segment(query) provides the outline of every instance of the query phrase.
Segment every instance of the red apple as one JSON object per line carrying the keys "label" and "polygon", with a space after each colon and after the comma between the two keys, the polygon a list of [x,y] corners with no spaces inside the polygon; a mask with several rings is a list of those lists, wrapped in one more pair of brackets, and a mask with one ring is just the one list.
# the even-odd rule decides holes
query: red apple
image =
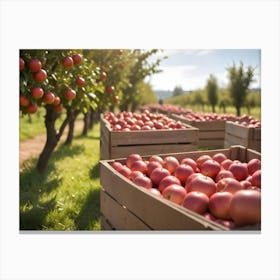
{"label": "red apple", "polygon": [[22,95],[20,95],[20,105],[24,107],[27,107],[30,103],[29,99],[26,97]]}
{"label": "red apple", "polygon": [[243,187],[239,181],[234,178],[224,178],[217,182],[217,192],[227,192],[234,193],[239,190],[242,190],[243,188]]}
{"label": "red apple", "polygon": [[180,164],[178,160],[173,156],[168,156],[164,158],[164,163],[163,167],[165,168],[172,174],[179,165]]}
{"label": "red apple", "polygon": [[147,172],[147,164],[141,159],[142,160],[137,160],[133,162],[132,162],[131,166],[130,170],[131,168],[131,171],[139,171],[143,173],[144,174],[148,173]]}
{"label": "red apple", "polygon": [[35,87],[31,89],[31,93],[34,99],[39,99],[43,97],[44,93],[43,89],[40,87]]}
{"label": "red apple", "polygon": [[114,86],[110,86],[106,88],[106,92],[110,94],[114,92],[115,90]]}
{"label": "red apple", "polygon": [[222,169],[217,175],[215,179],[216,183],[217,182],[222,179],[225,178],[234,178],[233,174],[229,171],[224,169]]}
{"label": "red apple", "polygon": [[118,172],[127,178],[130,179],[130,175],[132,171],[128,167],[124,165],[125,166],[121,166],[123,167],[119,169]]}
{"label": "red apple", "polygon": [[21,58],[19,58],[19,67],[21,72],[24,68],[25,66],[25,61]]}
{"label": "red apple", "polygon": [[222,153],[216,153],[216,154],[212,156],[212,159],[218,162],[218,163],[222,163],[223,161],[227,159],[226,155]]}
{"label": "red apple", "polygon": [[189,186],[192,181],[193,180],[197,177],[201,177],[199,176],[203,177],[204,175],[200,173],[194,173],[192,174],[188,177],[188,178],[185,183],[185,189],[188,191]]}
{"label": "red apple", "polygon": [[228,170],[232,172],[233,176],[239,181],[245,180],[248,176],[248,169],[246,164],[245,163],[233,162],[229,167],[229,169]]}
{"label": "red apple", "polygon": [[130,175],[130,179],[133,181],[134,181],[136,177],[140,176],[144,176],[144,174],[140,171],[136,170],[138,171],[132,171]]}
{"label": "red apple", "polygon": [[62,60],[62,64],[64,68],[70,68],[72,67],[74,63],[72,57],[64,57]]}
{"label": "red apple", "polygon": [[212,159],[209,155],[202,155],[198,157],[196,161],[197,166],[200,170],[202,164],[207,160]]}
{"label": "red apple", "polygon": [[76,64],[80,64],[82,62],[83,58],[84,57],[80,54],[74,54],[72,55],[73,63]]}
{"label": "red apple", "polygon": [[126,162],[126,166],[130,168],[131,168],[133,162],[135,161],[142,160],[142,157],[138,154],[131,154],[127,157]]}
{"label": "red apple", "polygon": [[183,160],[182,158],[181,164],[186,164],[192,167],[192,168],[195,172],[197,168],[197,165],[195,161],[196,160],[194,160],[190,158],[184,158]]}
{"label": "red apple", "polygon": [[46,92],[43,98],[44,102],[47,104],[53,104],[55,97],[55,95],[51,92]]}
{"label": "red apple", "polygon": [[233,161],[229,159],[224,160],[221,164],[222,168],[226,170],[228,170],[229,166],[231,165]]}
{"label": "red apple", "polygon": [[70,88],[69,87],[65,93],[65,98],[68,100],[73,100],[76,96],[76,92],[72,89]]}
{"label": "red apple", "polygon": [[187,193],[186,192],[185,188],[180,185],[174,184],[173,184],[164,189],[164,190],[162,194],[163,198],[167,199],[171,201],[180,205],[181,205]]}
{"label": "red apple", "polygon": [[152,155],[149,159],[150,163],[152,161],[156,161],[160,163],[162,166],[164,163],[164,162],[163,158],[157,155]]}
{"label": "red apple", "polygon": [[105,80],[107,76],[106,71],[105,73],[104,71],[100,73],[100,80]]}
{"label": "red apple", "polygon": [[205,194],[200,192],[194,191],[193,191],[189,193],[188,192],[184,199],[182,203],[182,206],[192,211],[202,215],[203,214],[207,211],[209,202],[209,197]]}
{"label": "red apple", "polygon": [[233,196],[230,207],[230,213],[231,217],[235,223],[239,226],[242,226],[258,224],[261,222],[261,192],[254,190],[241,190],[236,192]]}
{"label": "red apple", "polygon": [[31,59],[29,62],[28,66],[31,73],[32,72],[34,73],[39,71],[40,69],[41,71],[42,65],[42,64],[40,60],[38,59]]}
{"label": "red apple", "polygon": [[196,191],[204,193],[209,197],[216,192],[216,185],[213,179],[207,176],[199,176],[192,180],[187,190],[187,192]]}
{"label": "red apple", "polygon": [[36,113],[38,109],[38,105],[36,104],[30,104],[27,108],[27,112],[30,114],[35,114]]}
{"label": "red apple", "polygon": [[149,161],[147,165],[147,175],[150,176],[153,170],[158,167],[162,167],[162,165],[157,161]]}
{"label": "red apple", "polygon": [[34,73],[33,76],[34,80],[37,82],[43,82],[45,81],[47,77],[47,73],[44,69],[40,69],[40,70]]}
{"label": "red apple", "polygon": [[169,175],[165,177],[159,182],[158,189],[161,193],[165,190],[164,189],[170,185],[175,184],[179,185],[181,184],[180,180],[176,177],[172,175]]}
{"label": "red apple", "polygon": [[53,103],[54,106],[58,106],[60,103],[61,102],[60,97],[56,96],[55,97]]}
{"label": "red apple", "polygon": [[167,169],[160,167],[156,168],[155,168],[152,172],[150,176],[151,179],[153,183],[157,186],[158,186],[161,180],[165,177],[169,175],[170,175],[170,173]]}
{"label": "red apple", "polygon": [[81,86],[79,87],[83,87],[85,84],[85,79],[81,77],[77,77],[75,81],[76,85]]}
{"label": "red apple", "polygon": [[159,197],[162,197],[162,195],[160,191],[158,189],[154,188],[149,188],[151,189],[148,189],[151,193]]}
{"label": "red apple", "polygon": [[242,180],[244,181],[240,181],[240,183],[243,189],[247,189],[251,186],[252,186],[251,182],[247,180]]}
{"label": "red apple", "polygon": [[253,159],[249,161],[247,167],[248,167],[248,171],[249,175],[251,175],[258,170],[262,169],[261,168],[261,161],[258,159]]}
{"label": "red apple", "polygon": [[230,213],[229,208],[230,210],[230,205],[233,194],[229,192],[217,192],[210,197],[209,202],[209,209],[212,215],[213,214],[216,218],[223,219],[231,219]]}
{"label": "red apple", "polygon": [[119,171],[123,166],[120,162],[115,161],[112,163],[112,167],[116,170]]}
{"label": "red apple", "polygon": [[149,178],[145,176],[137,176],[134,180],[133,182],[137,185],[145,188],[148,189],[152,188],[153,184],[150,178]]}
{"label": "red apple", "polygon": [[60,105],[56,105],[54,108],[54,111],[58,113],[60,113],[63,109],[63,108],[62,104],[58,104]]}
{"label": "red apple", "polygon": [[210,159],[205,161],[201,164],[200,170],[203,175],[211,177],[213,179],[215,178],[220,171],[221,169],[220,165],[217,161]]}
{"label": "red apple", "polygon": [[185,183],[189,176],[193,174],[194,172],[193,168],[189,165],[183,164],[181,164],[177,166],[174,172],[174,176],[178,178],[182,184],[186,184]]}
{"label": "red apple", "polygon": [[252,180],[251,178],[252,185],[257,187],[261,188],[261,170],[259,170],[255,171],[252,175]]}

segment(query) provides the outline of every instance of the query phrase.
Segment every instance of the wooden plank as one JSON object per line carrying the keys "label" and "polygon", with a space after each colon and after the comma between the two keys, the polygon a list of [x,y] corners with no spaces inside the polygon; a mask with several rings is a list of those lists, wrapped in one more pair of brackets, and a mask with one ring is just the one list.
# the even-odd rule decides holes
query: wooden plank
{"label": "wooden plank", "polygon": [[102,215],[100,217],[101,230],[115,230],[107,219]]}
{"label": "wooden plank", "polygon": [[114,131],[111,132],[111,146],[130,145],[155,144],[165,144],[169,143],[172,144],[181,143],[196,142],[198,139],[198,128],[189,129],[167,130],[160,130],[138,131],[130,131],[126,132]]}
{"label": "wooden plank", "polygon": [[105,215],[106,219],[108,219],[115,229],[122,230],[150,230],[151,228],[149,227],[144,223],[136,216],[132,213],[124,206],[121,205],[115,200],[107,193],[103,190],[101,190],[100,195],[100,202],[101,208],[100,210],[104,217]]}
{"label": "wooden plank", "polygon": [[200,147],[204,147],[209,148],[219,149],[224,147],[224,140],[222,139],[200,139],[198,143],[199,148]]}
{"label": "wooden plank", "polygon": [[249,135],[249,131],[250,131],[248,127],[245,127],[239,124],[238,124],[231,122],[227,121],[225,127],[225,134],[228,135],[232,135],[237,137],[238,136],[239,138],[248,139]]}
{"label": "wooden plank", "polygon": [[251,149],[247,149],[246,160],[248,163],[251,159],[258,158],[256,159],[261,159],[261,153],[257,151]]}
{"label": "wooden plank", "polygon": [[124,146],[112,147],[111,150],[110,159],[113,159],[126,157],[132,153],[137,153],[141,155],[166,154],[165,153],[181,152],[192,151],[197,149],[197,144],[162,144],[160,145],[148,145]]}
{"label": "wooden plank", "polygon": [[217,131],[219,130],[215,131],[208,130],[206,131],[199,131],[199,140],[207,139],[205,140],[212,139],[219,139],[224,140],[225,135],[225,131]]}
{"label": "wooden plank", "polygon": [[101,184],[109,194],[117,200],[119,204],[124,205],[133,213],[137,213],[137,216],[151,228],[157,230],[228,230],[228,229],[207,219],[180,206],[175,205],[166,200],[157,197],[151,194],[146,190],[137,186],[130,181],[119,174],[105,161],[100,161],[100,170]]}
{"label": "wooden plank", "polygon": [[248,147],[249,148],[253,150],[255,150],[261,152],[261,141],[259,140],[249,140]]}
{"label": "wooden plank", "polygon": [[234,135],[226,133],[225,136],[225,141],[231,145],[241,145],[247,147],[248,145],[248,138],[246,137],[241,137],[238,135]]}

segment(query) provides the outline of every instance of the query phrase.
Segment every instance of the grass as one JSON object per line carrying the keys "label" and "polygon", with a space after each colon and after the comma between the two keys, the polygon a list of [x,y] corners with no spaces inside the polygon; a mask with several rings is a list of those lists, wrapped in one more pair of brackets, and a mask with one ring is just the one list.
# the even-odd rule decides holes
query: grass
{"label": "grass", "polygon": [[31,159],[24,163],[23,170],[20,174],[20,230],[100,230],[100,223],[99,218],[100,214],[99,193],[100,195],[99,164],[99,125],[96,125],[94,129],[90,131],[87,137],[77,136],[75,137],[71,146],[65,146],[61,144],[56,151],[52,154],[47,171],[43,174],[38,174],[35,168],[36,164],[36,159]]}

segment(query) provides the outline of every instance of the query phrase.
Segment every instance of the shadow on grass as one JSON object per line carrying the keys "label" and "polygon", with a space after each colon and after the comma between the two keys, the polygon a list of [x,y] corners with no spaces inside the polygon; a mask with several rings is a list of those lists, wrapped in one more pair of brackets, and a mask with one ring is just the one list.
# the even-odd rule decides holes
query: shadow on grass
{"label": "shadow on grass", "polygon": [[[60,175],[55,170],[55,162],[66,157],[73,157],[77,154],[82,153],[85,148],[81,145],[74,145],[68,146],[60,145],[57,150],[53,153],[49,162],[47,170],[43,173],[38,173],[37,168],[36,170],[37,159],[32,159],[25,162],[22,166],[22,172],[20,172],[20,230],[43,230],[46,217],[56,206],[56,197],[54,196],[47,200],[41,201],[44,196],[48,195],[60,185],[61,185],[62,179]],[[50,180],[50,175],[52,172],[51,178]]]}
{"label": "shadow on grass", "polygon": [[89,172],[89,175],[90,179],[96,179],[100,177],[100,167],[99,162],[91,168]]}
{"label": "shadow on grass", "polygon": [[94,189],[90,191],[89,192],[81,209],[78,215],[75,220],[75,224],[77,229],[80,230],[86,230],[90,229],[90,226],[95,223],[99,221],[100,213],[100,189]]}

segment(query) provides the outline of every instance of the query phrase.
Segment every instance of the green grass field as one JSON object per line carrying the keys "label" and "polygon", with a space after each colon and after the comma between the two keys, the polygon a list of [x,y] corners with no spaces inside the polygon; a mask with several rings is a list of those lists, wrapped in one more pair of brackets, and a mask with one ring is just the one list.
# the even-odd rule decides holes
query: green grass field
{"label": "green grass field", "polygon": [[90,131],[87,137],[77,136],[75,137],[71,146],[65,146],[61,144],[51,157],[47,171],[42,175],[37,173],[35,167],[36,163],[36,159],[31,159],[23,164],[23,170],[20,174],[20,230],[100,230],[99,214],[99,195],[100,191],[99,172],[99,125],[96,125],[94,130]]}

